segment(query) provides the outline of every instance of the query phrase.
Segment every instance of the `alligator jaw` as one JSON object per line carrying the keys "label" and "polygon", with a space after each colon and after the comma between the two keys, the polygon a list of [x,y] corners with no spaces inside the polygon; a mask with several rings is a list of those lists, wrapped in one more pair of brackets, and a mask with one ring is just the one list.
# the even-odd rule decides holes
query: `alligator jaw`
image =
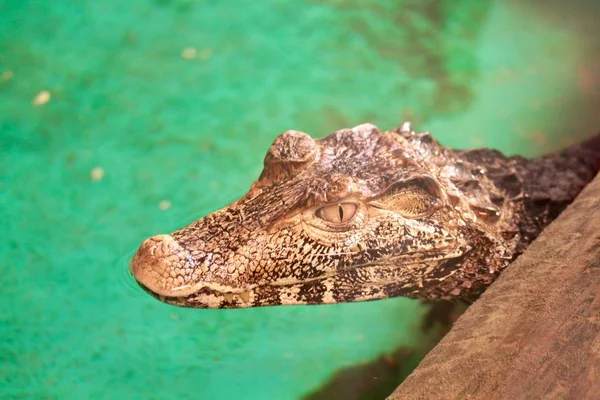
{"label": "alligator jaw", "polygon": [[[430,255],[429,259],[422,259],[420,263],[413,262],[409,259],[398,258],[387,260],[388,264],[363,264],[344,270],[331,273],[307,280],[286,279],[269,283],[255,284],[245,288],[233,288],[215,284],[201,283],[194,285],[196,289],[193,293],[189,292],[190,288],[184,288],[185,295],[179,296],[166,296],[154,292],[140,283],[141,287],[155,298],[165,303],[176,306],[188,308],[245,308],[270,305],[325,304],[337,303],[339,295],[333,295],[335,283],[342,276],[346,276],[354,271],[361,271],[363,277],[365,271],[371,271],[375,280],[362,282],[365,288],[375,289],[380,294],[364,295],[358,295],[365,300],[372,300],[384,297],[385,292],[382,288],[394,284],[395,277],[407,270],[420,270],[425,271],[438,262],[459,258],[470,250],[469,246],[462,247],[455,246],[442,256]],[[312,285],[324,289],[318,302],[313,302],[309,299],[296,301],[297,293]],[[275,290],[279,294],[275,296],[271,295]],[[266,300],[270,295],[271,301]],[[387,279],[381,276],[388,275]],[[276,297],[276,303],[272,303]]]}
{"label": "alligator jaw", "polygon": [[189,303],[190,299],[194,299],[201,296],[206,304],[201,308],[243,308],[252,306],[252,300],[254,296],[253,289],[242,291],[224,291],[212,290],[205,287],[194,293],[184,296],[166,296],[158,294],[149,289],[142,284],[138,284],[153,297],[165,303],[182,307],[190,307]]}

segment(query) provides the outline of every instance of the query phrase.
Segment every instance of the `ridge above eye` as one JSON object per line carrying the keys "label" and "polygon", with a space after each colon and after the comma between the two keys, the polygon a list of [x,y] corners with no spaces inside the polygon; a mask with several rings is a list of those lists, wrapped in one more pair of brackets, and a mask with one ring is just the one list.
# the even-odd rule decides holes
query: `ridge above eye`
{"label": "ridge above eye", "polygon": [[443,197],[442,190],[439,185],[433,178],[425,176],[420,176],[404,181],[400,181],[393,184],[387,189],[385,194],[376,199],[388,209],[394,211],[407,218],[416,218],[424,216],[436,210],[443,202]]}

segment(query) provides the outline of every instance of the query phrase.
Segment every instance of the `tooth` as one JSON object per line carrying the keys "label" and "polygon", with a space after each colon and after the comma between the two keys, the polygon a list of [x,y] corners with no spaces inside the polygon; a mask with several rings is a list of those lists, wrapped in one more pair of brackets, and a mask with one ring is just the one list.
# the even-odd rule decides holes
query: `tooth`
{"label": "tooth", "polygon": [[230,304],[234,303],[233,302],[233,293],[223,293],[223,295],[226,301]]}
{"label": "tooth", "polygon": [[190,287],[190,285],[188,284],[184,285],[183,285],[176,287],[173,288],[173,291],[177,291],[186,289]]}
{"label": "tooth", "polygon": [[246,292],[242,292],[238,293],[239,296],[243,302],[248,303],[250,300],[250,292],[248,291],[244,291]]}

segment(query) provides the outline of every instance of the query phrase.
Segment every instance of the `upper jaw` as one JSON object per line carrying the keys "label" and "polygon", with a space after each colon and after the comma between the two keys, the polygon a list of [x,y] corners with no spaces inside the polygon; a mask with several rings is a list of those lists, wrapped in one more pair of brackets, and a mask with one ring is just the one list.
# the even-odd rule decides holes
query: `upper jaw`
{"label": "upper jaw", "polygon": [[133,276],[139,284],[156,294],[164,296],[182,296],[192,293],[196,290],[189,284],[190,272],[195,270],[195,263],[189,251],[170,235],[163,234],[154,236],[144,241],[135,254],[130,263],[130,270]]}
{"label": "upper jaw", "polygon": [[[333,286],[337,275],[342,275],[356,269],[368,269],[389,268],[398,271],[397,280],[400,276],[399,272],[407,267],[421,263],[441,261],[460,257],[469,251],[469,247],[457,245],[451,248],[446,248],[443,254],[430,254],[429,257],[416,260],[411,260],[408,254],[393,257],[373,263],[358,265],[305,280],[280,280],[268,283],[258,284],[252,284],[242,287],[233,287],[215,283],[199,282],[193,285],[195,289],[191,292],[180,295],[162,295],[140,284],[144,289],[154,297],[165,303],[175,306],[197,308],[243,308],[273,305],[278,304],[271,304],[263,298],[264,293],[275,290],[282,292],[292,292],[294,287],[317,281],[328,282]],[[288,298],[287,302],[282,304],[305,304]],[[372,285],[391,283],[395,278],[391,278],[390,282],[371,282]],[[395,276],[396,272],[391,274]]]}

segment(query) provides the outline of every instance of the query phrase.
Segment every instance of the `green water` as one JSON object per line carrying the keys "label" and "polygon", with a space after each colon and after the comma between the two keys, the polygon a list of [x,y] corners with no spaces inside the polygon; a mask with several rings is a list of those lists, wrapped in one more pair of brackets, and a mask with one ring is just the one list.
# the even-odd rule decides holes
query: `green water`
{"label": "green water", "polygon": [[[281,307],[230,311],[177,309],[157,302],[137,289],[127,274],[127,258],[145,237],[177,228],[241,196],[260,172],[263,154],[278,132],[296,128],[318,136],[367,121],[389,129],[410,118],[445,144],[458,147],[491,146],[512,154],[534,155],[557,149],[600,128],[600,5],[595,1],[389,1],[333,0],[193,1],[189,0],[73,1],[0,0],[0,399],[295,399],[317,393],[343,368],[368,363],[399,348],[409,349],[417,360],[432,343],[419,325],[427,309],[418,302],[403,299],[319,307]],[[397,369],[396,381],[411,368],[413,364]],[[36,96],[46,89],[51,98],[45,99]]]}

